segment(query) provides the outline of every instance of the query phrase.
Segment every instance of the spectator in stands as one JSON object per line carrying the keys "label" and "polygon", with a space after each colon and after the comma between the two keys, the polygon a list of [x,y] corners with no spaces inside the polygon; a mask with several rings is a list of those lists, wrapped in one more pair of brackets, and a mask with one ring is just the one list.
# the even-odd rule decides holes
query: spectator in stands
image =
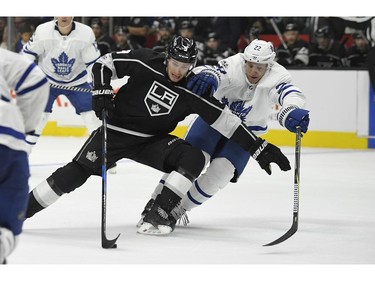
{"label": "spectator in stands", "polygon": [[317,43],[314,43],[311,45],[309,59],[309,66],[314,66],[326,68],[333,67],[340,67],[347,66],[347,54],[345,46],[335,39],[331,30],[330,26],[325,26],[318,29],[317,30],[314,35],[316,39]]}
{"label": "spectator in stands", "polygon": [[348,62],[349,66],[354,67],[366,67],[367,55],[370,48],[368,40],[366,38],[365,34],[360,30],[356,30],[352,35],[354,42],[353,41],[353,46],[349,48],[348,53]]}
{"label": "spectator in stands", "polygon": [[95,35],[95,37],[101,56],[102,56],[107,53],[111,52],[114,46],[114,42],[112,38],[107,35],[103,33],[102,28],[103,25],[99,18],[94,18],[91,23],[91,27]]}
{"label": "spectator in stands", "polygon": [[218,35],[214,32],[213,32],[209,34],[208,33],[208,37],[205,43],[204,62],[205,65],[214,65],[218,64],[219,61],[235,54],[236,53],[229,48],[225,48],[225,46],[222,46],[221,41]]}
{"label": "spectator in stands", "polygon": [[116,18],[115,21],[115,26],[120,27],[120,26],[128,28],[127,29],[129,34],[128,37],[132,42],[137,42],[140,46],[145,47],[150,28],[146,17],[122,17],[120,18]]}
{"label": "spectator in stands", "polygon": [[173,19],[162,19],[160,20],[155,23],[157,35],[157,40],[154,44],[152,48],[153,50],[159,52],[165,52],[168,45],[174,34],[174,23]]}
{"label": "spectator in stands", "polygon": [[1,44],[3,40],[3,36],[4,30],[7,24],[7,18],[5,17],[0,17],[0,44]]}
{"label": "spectator in stands", "polygon": [[228,48],[237,53],[238,49],[237,43],[241,35],[242,31],[242,22],[240,17],[217,17],[213,25],[213,31],[219,36],[221,41],[221,45],[225,48]]}
{"label": "spectator in stands", "polygon": [[209,33],[213,32],[213,25],[217,17],[203,17],[199,16],[201,17],[177,17],[175,18],[176,28],[176,32],[179,27],[183,21],[187,21],[191,23],[193,25],[194,29],[194,38],[200,42],[204,42],[206,37]]}
{"label": "spectator in stands", "polygon": [[7,49],[9,48],[8,43],[8,38],[10,37],[12,41],[11,43],[10,41],[11,46],[10,47],[10,51],[14,51],[14,48],[16,45],[17,40],[18,42],[20,29],[25,23],[25,19],[27,18],[21,17],[12,17],[13,23],[13,27],[11,30],[6,24],[4,27],[2,33],[2,38],[0,46],[2,48]]}
{"label": "spectator in stands", "polygon": [[32,35],[34,31],[33,27],[27,24],[25,24],[21,27],[20,28],[20,38],[16,43],[15,48],[15,52],[20,53],[22,50],[24,45],[28,42]]}
{"label": "spectator in stands", "polygon": [[367,63],[368,61],[369,74],[372,87],[373,90],[375,90],[375,32],[374,34],[375,26],[375,17],[372,17],[369,22],[369,24],[366,33],[367,34],[367,38],[371,44],[371,48],[369,50]]}
{"label": "spectator in stands", "polygon": [[299,38],[299,27],[294,23],[288,23],[284,29],[283,38],[285,42],[285,47],[284,44],[280,44],[276,50],[276,61],[280,64],[284,66],[307,66],[309,62],[309,44],[305,41]]}
{"label": "spectator in stands", "polygon": [[259,39],[260,33],[261,35],[261,31],[260,29],[256,27],[251,27],[253,28],[250,28],[248,35],[249,42],[248,43],[248,44],[252,43],[250,42],[256,39]]}
{"label": "spectator in stands", "polygon": [[316,43],[316,39],[315,34],[317,30],[322,28],[328,25],[332,33],[332,37],[337,40],[340,41],[342,38],[344,34],[346,26],[345,21],[338,17],[309,17],[306,23],[305,28],[301,31],[304,33],[310,35],[310,44],[315,43]]}
{"label": "spectator in stands", "polygon": [[353,28],[362,30],[366,31],[363,33],[365,34],[370,46],[367,56],[367,65],[369,73],[370,80],[373,90],[375,90],[375,31],[374,33],[375,27],[375,17],[348,17],[343,19],[347,25]]}
{"label": "spectator in stands", "polygon": [[238,43],[238,53],[243,53],[245,48],[254,40],[256,39],[260,39],[259,36],[260,36],[262,31],[261,30],[257,25],[251,25],[249,29],[245,31],[245,32],[242,37],[241,35],[239,42]]}
{"label": "spectator in stands", "polygon": [[100,17],[99,19],[102,24],[102,34],[105,35],[111,36],[110,31],[110,17]]}
{"label": "spectator in stands", "polygon": [[128,31],[126,27],[118,27],[115,33],[115,37],[116,41],[113,51],[129,50],[133,50],[137,49],[142,48],[138,43],[129,39],[129,35]]}
{"label": "spectator in stands", "polygon": [[2,42],[0,44],[0,48],[7,49],[8,49],[8,26],[5,26],[3,31],[2,38]]}

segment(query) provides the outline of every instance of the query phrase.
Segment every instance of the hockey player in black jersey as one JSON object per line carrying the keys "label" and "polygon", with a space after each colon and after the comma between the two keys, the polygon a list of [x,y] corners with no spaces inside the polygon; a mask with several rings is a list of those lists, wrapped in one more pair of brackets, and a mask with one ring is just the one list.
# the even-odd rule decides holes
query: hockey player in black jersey
{"label": "hockey player in black jersey", "polygon": [[[225,136],[235,141],[250,152],[252,156],[266,172],[270,174],[270,163],[274,161],[284,172],[290,169],[289,161],[278,148],[262,139],[257,137],[242,124],[241,120],[222,104],[212,98],[198,95],[186,89],[187,78],[196,62],[197,50],[194,41],[178,36],[171,41],[166,54],[160,54],[148,49],[114,52],[104,55],[94,65],[92,70],[93,84],[93,109],[100,118],[104,108],[108,112],[107,157],[108,167],[122,158],[130,159],[170,174],[166,180],[161,193],[156,199],[150,211],[144,218],[143,223],[138,232],[144,234],[167,234],[173,231],[176,221],[171,211],[179,202],[203,169],[205,161],[202,152],[182,139],[170,134],[181,120],[191,114],[198,114],[209,124]],[[29,193],[29,203],[26,217],[30,217],[55,202],[61,195],[71,192],[85,183],[91,175],[101,175],[102,135],[101,128],[97,128],[89,138],[71,162],[57,170]],[[129,75],[128,81],[114,97],[110,83],[112,79],[120,78]]]}

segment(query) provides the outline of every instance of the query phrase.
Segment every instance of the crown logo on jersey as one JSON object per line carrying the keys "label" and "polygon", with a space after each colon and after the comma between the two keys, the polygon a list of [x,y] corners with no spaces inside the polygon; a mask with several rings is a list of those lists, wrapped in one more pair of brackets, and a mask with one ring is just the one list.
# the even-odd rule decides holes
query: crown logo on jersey
{"label": "crown logo on jersey", "polygon": [[88,151],[86,157],[86,158],[92,162],[94,162],[99,158],[96,156],[96,152],[94,151],[92,152]]}
{"label": "crown logo on jersey", "polygon": [[151,110],[154,112],[158,113],[161,109],[159,105],[158,104],[154,104],[151,106]]}
{"label": "crown logo on jersey", "polygon": [[69,58],[65,52],[62,52],[58,58],[58,61],[56,58],[52,58],[51,60],[53,65],[55,69],[55,73],[62,76],[68,75],[72,72],[72,68],[75,62],[75,60],[74,58],[69,60]]}

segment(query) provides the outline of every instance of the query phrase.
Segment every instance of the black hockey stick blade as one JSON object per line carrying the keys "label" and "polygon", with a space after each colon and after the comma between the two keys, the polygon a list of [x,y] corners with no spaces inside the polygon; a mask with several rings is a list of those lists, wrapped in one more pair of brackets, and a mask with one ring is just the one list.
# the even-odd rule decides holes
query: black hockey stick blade
{"label": "black hockey stick blade", "polygon": [[120,235],[119,233],[116,238],[111,240],[107,239],[105,234],[103,232],[102,234],[102,248],[106,249],[117,248],[117,246],[116,242]]}
{"label": "black hockey stick blade", "polygon": [[103,133],[102,142],[102,209],[101,232],[101,236],[102,248],[107,249],[113,248],[117,248],[116,242],[120,235],[119,233],[116,238],[111,240],[107,239],[106,234],[106,219],[107,197],[107,112],[104,108],[102,111],[102,129],[103,127],[102,135]]}
{"label": "black hockey stick blade", "polygon": [[294,206],[293,207],[293,220],[291,228],[282,236],[274,241],[262,246],[271,246],[276,245],[288,239],[297,232],[298,228],[299,201],[300,176],[300,164],[301,142],[301,127],[298,126],[296,132],[295,156],[295,167],[294,180],[294,184],[293,189],[294,187],[293,202]]}
{"label": "black hockey stick blade", "polygon": [[288,239],[296,233],[298,229],[298,214],[295,213],[293,216],[293,223],[290,229],[283,235],[279,238],[274,241],[264,245],[262,246],[271,246],[276,245],[282,242],[283,242]]}

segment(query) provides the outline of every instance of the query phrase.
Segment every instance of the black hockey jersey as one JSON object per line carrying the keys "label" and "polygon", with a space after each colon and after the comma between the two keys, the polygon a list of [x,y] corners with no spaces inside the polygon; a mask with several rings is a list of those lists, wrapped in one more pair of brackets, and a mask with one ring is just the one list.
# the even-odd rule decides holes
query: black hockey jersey
{"label": "black hockey jersey", "polygon": [[113,52],[102,57],[95,63],[92,70],[93,74],[94,90],[109,86],[111,79],[129,76],[128,82],[120,88],[114,99],[115,108],[113,117],[108,120],[108,124],[121,128],[148,135],[158,135],[172,132],[180,121],[190,114],[198,114],[209,124],[225,136],[237,142],[246,150],[254,143],[256,136],[246,129],[239,118],[231,113],[230,110],[213,98],[203,98],[184,88],[187,82],[185,77],[176,84],[169,80],[166,71],[165,54],[155,52],[149,49],[140,49],[132,51]]}

